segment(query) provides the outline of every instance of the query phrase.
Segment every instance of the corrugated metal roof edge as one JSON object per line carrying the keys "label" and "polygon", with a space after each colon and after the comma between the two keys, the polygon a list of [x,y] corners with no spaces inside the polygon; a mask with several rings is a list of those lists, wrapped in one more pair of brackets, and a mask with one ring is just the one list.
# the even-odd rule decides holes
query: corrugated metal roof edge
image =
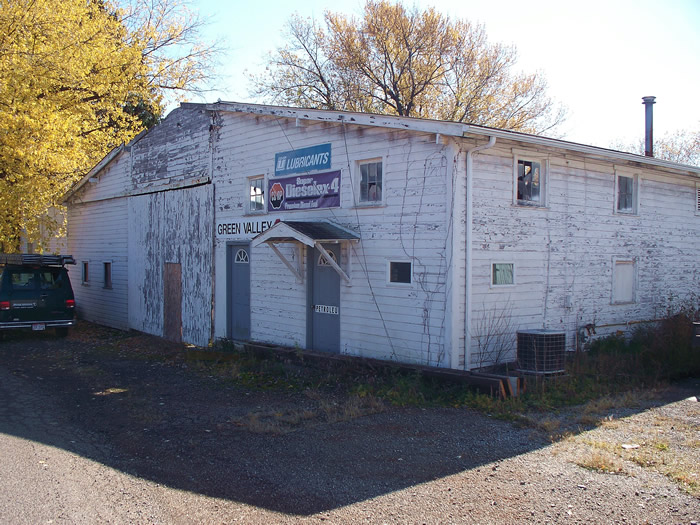
{"label": "corrugated metal roof edge", "polygon": [[180,106],[204,107],[209,110],[248,113],[306,120],[341,123],[411,130],[460,137],[471,135],[502,138],[547,147],[562,149],[582,153],[606,160],[633,162],[645,165],[667,169],[687,175],[700,178],[700,167],[681,164],[654,157],[650,157],[567,141],[519,132],[468,124],[397,116],[286,107],[247,103],[229,102],[221,101],[213,104],[199,103],[184,103]]}

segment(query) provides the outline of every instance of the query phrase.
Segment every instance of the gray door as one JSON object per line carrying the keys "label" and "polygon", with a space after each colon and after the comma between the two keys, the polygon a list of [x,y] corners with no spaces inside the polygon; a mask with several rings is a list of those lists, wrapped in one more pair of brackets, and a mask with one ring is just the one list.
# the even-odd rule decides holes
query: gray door
{"label": "gray door", "polygon": [[227,245],[227,273],[228,277],[227,308],[228,315],[227,326],[227,338],[238,340],[249,340],[251,323],[250,316],[250,249],[248,243],[232,243]]}
{"label": "gray door", "polygon": [[[310,281],[312,285],[311,298],[311,321],[310,325],[311,335],[311,348],[316,350],[336,353],[340,353],[340,277],[334,269],[321,255],[317,248],[309,251],[312,260],[309,261],[309,267],[312,274]],[[323,247],[333,256],[338,265],[341,265],[339,245],[324,245]]]}

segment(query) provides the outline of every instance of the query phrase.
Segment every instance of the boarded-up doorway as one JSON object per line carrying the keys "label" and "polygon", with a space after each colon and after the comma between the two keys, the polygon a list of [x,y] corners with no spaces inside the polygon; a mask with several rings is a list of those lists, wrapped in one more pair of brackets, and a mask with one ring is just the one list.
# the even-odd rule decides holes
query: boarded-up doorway
{"label": "boarded-up doorway", "polygon": [[171,341],[178,342],[182,342],[182,295],[181,272],[181,264],[177,263],[165,263],[163,279],[164,285],[164,303],[163,310],[164,320],[163,337]]}

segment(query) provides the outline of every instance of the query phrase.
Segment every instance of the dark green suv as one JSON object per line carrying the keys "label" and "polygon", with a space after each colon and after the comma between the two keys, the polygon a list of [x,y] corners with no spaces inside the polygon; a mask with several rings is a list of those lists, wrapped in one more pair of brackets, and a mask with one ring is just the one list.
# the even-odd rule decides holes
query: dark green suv
{"label": "dark green suv", "polygon": [[68,328],[75,325],[75,299],[65,264],[76,264],[72,256],[55,256],[24,254],[0,254],[0,337],[3,330],[19,329],[43,330],[54,327],[58,336],[67,336]]}

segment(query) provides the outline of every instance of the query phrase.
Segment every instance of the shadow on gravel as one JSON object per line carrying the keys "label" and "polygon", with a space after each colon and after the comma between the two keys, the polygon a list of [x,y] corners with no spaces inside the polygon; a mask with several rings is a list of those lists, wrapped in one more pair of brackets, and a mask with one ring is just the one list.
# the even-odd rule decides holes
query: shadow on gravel
{"label": "shadow on gravel", "polygon": [[369,499],[471,469],[484,469],[485,479],[491,472],[491,463],[545,446],[549,443],[542,434],[463,409],[396,409],[343,422],[315,424],[284,434],[253,433],[240,424],[241,418],[255,410],[288,410],[303,402],[303,394],[251,391],[217,379],[203,377],[186,368],[179,349],[154,337],[147,340],[156,345],[164,345],[165,360],[146,359],[133,352],[113,350],[121,345],[128,348],[134,336],[100,329],[86,323],[67,339],[55,339],[52,334],[13,334],[0,343],[0,432],[59,447],[130,474],[174,488],[217,498],[223,498],[287,514],[310,515]]}

